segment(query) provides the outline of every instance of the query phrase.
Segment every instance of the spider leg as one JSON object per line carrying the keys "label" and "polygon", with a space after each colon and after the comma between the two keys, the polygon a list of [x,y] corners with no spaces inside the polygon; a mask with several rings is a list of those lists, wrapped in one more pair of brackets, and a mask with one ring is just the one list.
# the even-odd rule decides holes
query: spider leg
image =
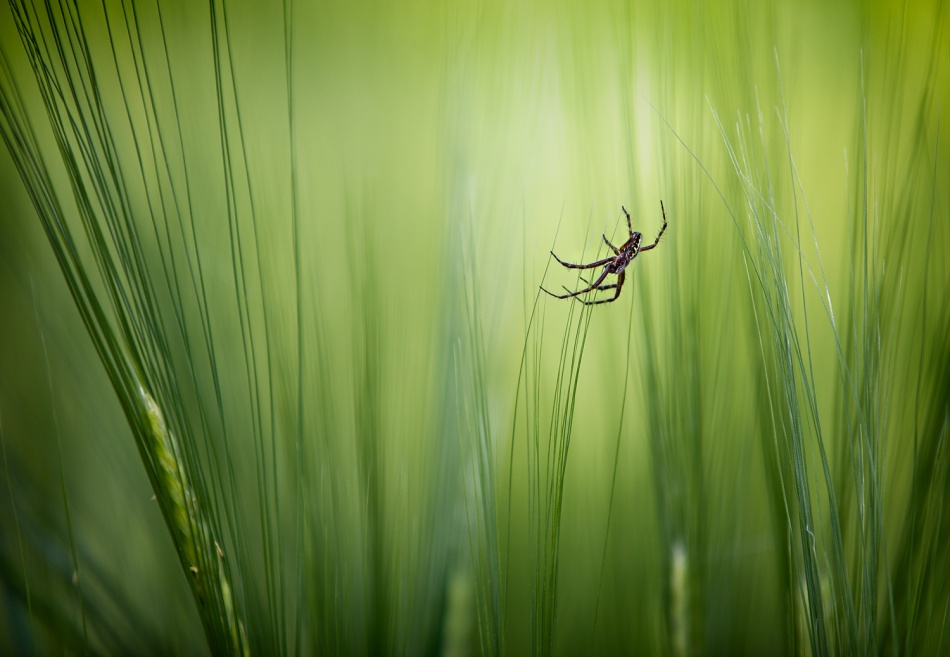
{"label": "spider leg", "polygon": [[[611,289],[617,287],[616,282],[615,284],[603,285],[598,286],[594,289],[600,290],[604,290]],[[585,284],[592,285],[590,281],[581,276],[580,278]]]}
{"label": "spider leg", "polygon": [[605,267],[604,270],[595,282],[591,286],[574,292],[569,292],[564,295],[556,295],[542,287],[540,289],[551,296],[560,299],[575,297],[590,291],[598,286],[610,272],[609,273],[609,268]]}
{"label": "spider leg", "polygon": [[607,246],[611,248],[616,255],[619,255],[620,253],[619,249],[612,244],[606,237],[605,234],[602,234],[603,239]]}
{"label": "spider leg", "polygon": [[578,299],[581,303],[588,305],[596,305],[615,301],[619,297],[625,277],[625,271],[623,271],[618,274],[617,284],[614,286],[605,286],[608,287],[616,287],[616,291],[613,297],[603,299],[595,301],[585,301]]}
{"label": "spider leg", "polygon": [[629,234],[632,239],[633,233],[631,222],[631,215],[626,210],[624,206],[622,206],[622,210],[625,214],[628,227]]}
{"label": "spider leg", "polygon": [[604,265],[614,260],[613,256],[605,258],[589,264],[580,265],[566,262],[562,260],[551,251],[551,255],[562,265],[568,268],[579,269],[589,269]]}
{"label": "spider leg", "polygon": [[642,247],[640,248],[640,252],[652,249],[657,246],[668,225],[665,213],[665,209],[661,200],[661,209],[663,217],[663,226],[658,234],[654,243],[648,246]]}

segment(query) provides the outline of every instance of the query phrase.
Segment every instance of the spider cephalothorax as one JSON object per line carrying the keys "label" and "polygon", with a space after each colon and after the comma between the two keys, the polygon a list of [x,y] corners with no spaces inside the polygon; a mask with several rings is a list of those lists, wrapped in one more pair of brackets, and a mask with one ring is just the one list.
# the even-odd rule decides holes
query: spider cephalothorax
{"label": "spider cephalothorax", "polygon": [[[632,230],[630,214],[622,207],[628,225],[629,239],[619,248],[615,247],[603,234],[604,243],[613,251],[614,255],[589,264],[581,265],[566,262],[557,257],[552,250],[551,255],[563,266],[573,269],[590,269],[604,265],[604,269],[598,278],[583,289],[562,295],[556,295],[541,287],[542,291],[559,299],[572,298],[593,290],[616,289],[613,297],[592,301],[580,301],[588,306],[615,301],[619,297],[625,278],[625,269],[636,257],[640,253],[655,248],[667,227],[665,209],[661,200],[661,210],[663,217],[663,225],[652,245],[641,247],[642,234]],[[608,274],[617,275],[617,283],[606,285],[600,285]]]}

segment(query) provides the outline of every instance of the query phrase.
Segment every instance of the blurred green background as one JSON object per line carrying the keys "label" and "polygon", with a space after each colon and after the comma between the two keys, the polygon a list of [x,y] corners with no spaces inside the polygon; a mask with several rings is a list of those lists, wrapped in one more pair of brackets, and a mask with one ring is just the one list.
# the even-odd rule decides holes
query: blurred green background
{"label": "blurred green background", "polygon": [[[950,77],[948,6],[940,2],[554,2],[388,3],[122,2],[52,4],[11,1],[0,14],[0,399],[0,652],[156,654],[942,654],[950,650],[946,440],[950,415],[948,108]],[[617,245],[626,239],[623,204],[646,241],[662,226],[661,199],[670,223],[660,245],[632,264],[619,300],[590,308],[539,294],[583,285],[548,256],[581,263],[604,257],[601,232]]]}

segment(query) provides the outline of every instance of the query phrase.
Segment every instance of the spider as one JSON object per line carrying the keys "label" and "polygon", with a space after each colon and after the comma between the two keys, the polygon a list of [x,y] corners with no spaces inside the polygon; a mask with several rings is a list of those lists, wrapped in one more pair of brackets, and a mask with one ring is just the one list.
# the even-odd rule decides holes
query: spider
{"label": "spider", "polygon": [[[601,290],[616,289],[613,297],[601,299],[596,301],[580,301],[586,305],[595,305],[614,301],[619,297],[625,278],[625,269],[636,258],[639,253],[655,248],[667,227],[665,209],[661,200],[661,209],[663,217],[663,225],[652,245],[640,247],[642,236],[640,232],[633,232],[630,214],[621,206],[627,220],[629,235],[629,239],[618,249],[602,234],[603,240],[615,255],[584,265],[569,263],[562,260],[551,251],[551,255],[562,265],[571,269],[592,269],[597,267],[604,266],[604,270],[596,280],[591,283],[582,277],[581,280],[590,285],[586,288],[563,295],[556,295],[541,287],[542,291],[558,299],[572,298],[593,290]],[[617,283],[606,285],[600,285],[609,273],[617,275]]]}

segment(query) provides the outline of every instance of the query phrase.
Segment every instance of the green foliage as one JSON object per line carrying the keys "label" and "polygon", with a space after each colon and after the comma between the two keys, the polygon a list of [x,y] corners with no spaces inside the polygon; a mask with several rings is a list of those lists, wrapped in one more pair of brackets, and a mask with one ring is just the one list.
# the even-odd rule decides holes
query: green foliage
{"label": "green foliage", "polygon": [[[0,652],[160,654],[942,654],[950,643],[948,540],[950,385],[949,196],[944,110],[950,97],[946,6],[848,3],[839,6],[605,2],[454,5],[284,2],[281,12],[263,4],[166,2],[43,3],[13,0],[0,14],[0,195],[0,443],[4,484],[0,490]],[[661,227],[660,198],[670,219],[662,242],[631,265],[619,300],[594,307],[552,299],[539,291],[584,284],[547,252],[578,263],[604,256],[601,231],[616,244],[627,234],[621,203],[648,238]]]}

